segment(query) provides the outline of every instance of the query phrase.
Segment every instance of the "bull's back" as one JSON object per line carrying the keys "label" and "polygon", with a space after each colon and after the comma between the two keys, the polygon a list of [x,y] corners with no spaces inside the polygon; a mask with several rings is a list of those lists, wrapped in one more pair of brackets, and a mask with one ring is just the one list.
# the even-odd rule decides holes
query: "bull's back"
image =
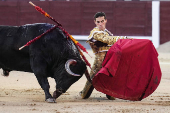
{"label": "bull's back", "polygon": [[35,42],[29,46],[28,46],[21,50],[19,50],[20,47],[24,45],[29,41],[40,35],[48,30],[53,27],[55,25],[39,23],[41,24],[32,24],[20,26],[0,26],[0,68],[8,68],[6,69],[21,71],[32,72],[30,64],[30,57],[39,54],[39,56],[43,55],[44,58],[48,59],[47,57],[51,57],[49,59],[53,59],[57,61],[58,64],[60,64],[60,61],[66,60],[70,58],[77,58],[79,53],[77,53],[78,51],[72,41],[68,40],[65,36],[62,31],[57,28],[43,36]]}
{"label": "bull's back", "polygon": [[[32,72],[30,65],[30,58],[29,47],[25,47],[24,49],[20,50],[18,49],[22,46],[26,44],[26,43],[34,38],[39,35],[43,33],[48,28],[44,28],[46,24],[27,24],[29,25],[17,26],[0,26],[0,68],[4,68],[14,70],[23,71]],[[42,29],[43,27],[43,31]]]}

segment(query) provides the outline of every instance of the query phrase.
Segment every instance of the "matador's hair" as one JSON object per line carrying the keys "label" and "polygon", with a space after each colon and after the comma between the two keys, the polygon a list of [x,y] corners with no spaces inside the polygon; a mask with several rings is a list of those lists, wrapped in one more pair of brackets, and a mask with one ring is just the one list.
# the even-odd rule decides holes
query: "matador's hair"
{"label": "matador's hair", "polygon": [[94,16],[94,20],[96,20],[96,18],[104,16],[104,19],[106,19],[106,14],[103,12],[97,12]]}

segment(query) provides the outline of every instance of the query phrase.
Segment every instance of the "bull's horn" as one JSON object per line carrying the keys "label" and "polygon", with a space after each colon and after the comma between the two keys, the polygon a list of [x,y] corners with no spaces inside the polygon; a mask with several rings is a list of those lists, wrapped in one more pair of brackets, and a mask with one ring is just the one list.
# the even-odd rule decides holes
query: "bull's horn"
{"label": "bull's horn", "polygon": [[68,60],[65,64],[65,68],[68,73],[73,76],[81,76],[81,75],[73,73],[70,69],[70,65],[73,64],[77,63],[77,61],[73,59]]}

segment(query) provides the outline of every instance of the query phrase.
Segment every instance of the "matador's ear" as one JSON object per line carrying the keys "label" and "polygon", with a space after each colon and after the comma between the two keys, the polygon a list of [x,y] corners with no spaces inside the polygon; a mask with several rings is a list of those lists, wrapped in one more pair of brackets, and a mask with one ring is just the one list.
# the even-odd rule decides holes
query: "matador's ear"
{"label": "matador's ear", "polygon": [[95,25],[96,24],[96,20],[94,20]]}

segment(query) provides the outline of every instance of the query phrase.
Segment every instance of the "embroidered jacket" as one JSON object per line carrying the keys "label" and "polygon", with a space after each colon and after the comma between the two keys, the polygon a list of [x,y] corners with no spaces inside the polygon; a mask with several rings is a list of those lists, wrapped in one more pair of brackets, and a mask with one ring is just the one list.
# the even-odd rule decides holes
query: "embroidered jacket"
{"label": "embroidered jacket", "polygon": [[89,40],[87,42],[89,43],[94,53],[105,52],[103,51],[108,51],[113,44],[119,39],[124,39],[127,37],[113,36],[113,34],[111,32],[106,29],[103,31],[99,30],[96,26],[90,33],[89,38],[88,36]]}

